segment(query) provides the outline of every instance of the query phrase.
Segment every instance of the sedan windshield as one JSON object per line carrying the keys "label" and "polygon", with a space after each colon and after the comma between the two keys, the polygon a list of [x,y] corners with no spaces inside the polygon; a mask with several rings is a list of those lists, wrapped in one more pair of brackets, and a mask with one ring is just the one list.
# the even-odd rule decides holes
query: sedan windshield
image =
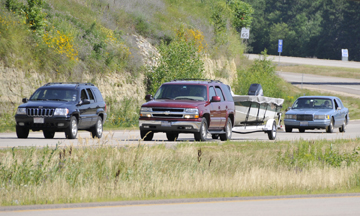
{"label": "sedan windshield", "polygon": [[63,101],[67,101],[65,102],[72,101],[76,101],[77,97],[77,91],[75,90],[60,89],[56,89],[50,88],[52,89],[41,88],[43,89],[38,89],[30,98],[31,101],[42,100],[46,100]]}
{"label": "sedan windshield", "polygon": [[333,107],[333,105],[331,99],[321,98],[300,98],[293,104],[292,109],[332,109]]}
{"label": "sedan windshield", "polygon": [[185,100],[193,100],[206,101],[207,99],[207,91],[206,86],[200,85],[190,85],[173,84],[169,85],[162,85],[156,93],[154,97],[156,99],[165,99],[180,100],[184,99]]}

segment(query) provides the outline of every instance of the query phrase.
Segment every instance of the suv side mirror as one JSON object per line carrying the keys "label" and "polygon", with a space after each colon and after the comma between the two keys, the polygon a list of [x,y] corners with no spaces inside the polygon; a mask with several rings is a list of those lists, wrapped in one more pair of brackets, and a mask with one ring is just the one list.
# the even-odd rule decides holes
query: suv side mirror
{"label": "suv side mirror", "polygon": [[213,96],[211,100],[211,102],[220,102],[221,100],[222,99],[218,96]]}
{"label": "suv side mirror", "polygon": [[337,110],[341,110],[341,107],[337,107]]}
{"label": "suv side mirror", "polygon": [[150,94],[149,94],[145,96],[145,100],[148,101],[153,100],[153,96]]}
{"label": "suv side mirror", "polygon": [[81,105],[90,104],[90,100],[89,99],[85,99],[81,101],[83,102],[79,105]]}
{"label": "suv side mirror", "polygon": [[27,103],[28,101],[28,99],[27,98],[23,98],[22,101],[23,103]]}

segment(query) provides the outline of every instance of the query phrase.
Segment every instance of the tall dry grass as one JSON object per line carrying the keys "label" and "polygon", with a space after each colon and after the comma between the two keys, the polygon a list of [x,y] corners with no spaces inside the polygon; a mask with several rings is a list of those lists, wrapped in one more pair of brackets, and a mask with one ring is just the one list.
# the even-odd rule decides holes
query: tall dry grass
{"label": "tall dry grass", "polygon": [[[88,140],[79,139],[79,147],[72,147],[9,149],[0,151],[0,205],[12,205],[83,202],[97,201],[153,199],[166,198],[267,195],[328,192],[350,191],[359,190],[359,162],[356,157],[350,164],[343,163],[339,167],[319,160],[310,161],[306,166],[295,166],[278,159],[292,152],[297,153],[299,145],[307,144],[314,145],[305,141],[298,141],[289,143],[255,142],[190,144],[186,143],[173,146],[160,145],[152,146],[145,146],[140,141],[139,145],[123,147],[106,145],[107,140],[93,140],[93,144]],[[341,156],[355,150],[360,143],[359,139],[335,141],[332,146],[334,153]],[[329,144],[324,141],[316,141],[315,145],[326,152]]]}

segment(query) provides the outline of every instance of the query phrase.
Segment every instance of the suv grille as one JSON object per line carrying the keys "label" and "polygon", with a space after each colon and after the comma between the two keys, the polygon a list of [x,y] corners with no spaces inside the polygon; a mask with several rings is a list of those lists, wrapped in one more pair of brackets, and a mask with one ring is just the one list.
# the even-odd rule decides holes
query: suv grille
{"label": "suv grille", "polygon": [[313,115],[297,115],[297,120],[300,121],[313,121]]}
{"label": "suv grille", "polygon": [[184,114],[184,109],[180,108],[152,108],[153,112],[152,115],[153,117],[168,118],[182,118]]}
{"label": "suv grille", "polygon": [[52,108],[27,108],[27,115],[33,117],[52,117],[54,113],[54,109]]}

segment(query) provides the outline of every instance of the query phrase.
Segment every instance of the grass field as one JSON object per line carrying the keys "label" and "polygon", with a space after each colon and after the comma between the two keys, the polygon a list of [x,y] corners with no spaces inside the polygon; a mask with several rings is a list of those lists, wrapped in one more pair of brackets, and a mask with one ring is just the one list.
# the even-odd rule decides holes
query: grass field
{"label": "grass field", "polygon": [[360,69],[348,68],[333,67],[319,66],[303,65],[283,66],[279,65],[281,66],[277,66],[276,70],[279,71],[286,72],[301,73],[318,75],[327,76],[340,77],[345,78],[349,78],[360,79]]}
{"label": "grass field", "polygon": [[359,155],[360,138],[349,140],[315,141],[269,142],[249,141],[239,142],[180,144],[171,147],[163,145],[147,146],[141,143],[137,146],[128,147],[107,146],[104,138],[95,145],[88,145],[86,140],[78,139],[79,147],[64,146],[55,148],[17,148],[0,150],[0,206],[15,205],[87,202],[100,201],[133,200],[178,198],[207,197],[255,196],[270,195],[303,194],[360,192],[360,170]]}

